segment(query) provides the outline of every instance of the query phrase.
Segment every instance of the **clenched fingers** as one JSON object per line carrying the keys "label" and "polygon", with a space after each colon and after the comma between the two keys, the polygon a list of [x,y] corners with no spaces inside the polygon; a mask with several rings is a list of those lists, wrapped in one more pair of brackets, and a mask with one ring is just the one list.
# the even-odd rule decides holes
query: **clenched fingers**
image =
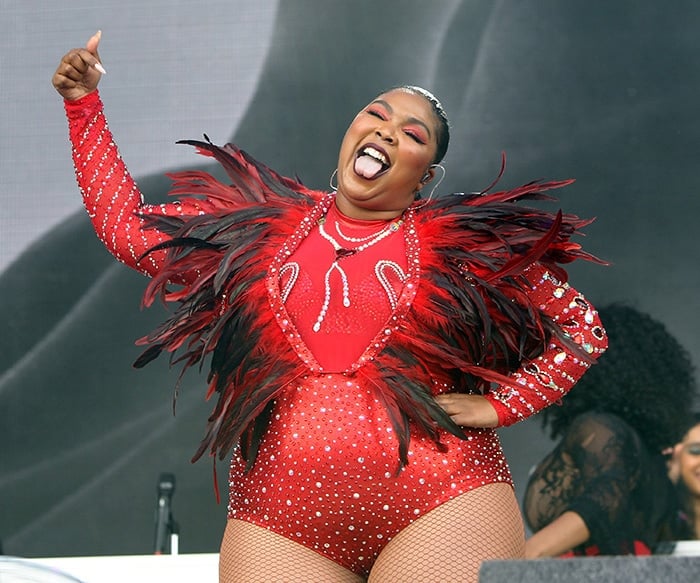
{"label": "clenched fingers", "polygon": [[104,70],[101,64],[97,50],[101,34],[98,32],[89,39],[85,48],[77,48],[71,50],[63,56],[52,78],[52,83],[55,88],[65,99],[72,100],[80,98],[96,89]]}

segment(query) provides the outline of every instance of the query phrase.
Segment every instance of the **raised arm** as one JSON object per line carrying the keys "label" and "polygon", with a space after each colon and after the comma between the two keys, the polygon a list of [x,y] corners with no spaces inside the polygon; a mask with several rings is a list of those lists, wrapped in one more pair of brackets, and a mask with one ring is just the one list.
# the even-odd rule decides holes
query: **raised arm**
{"label": "raised arm", "polygon": [[98,237],[119,261],[147,275],[155,275],[164,260],[164,252],[156,252],[139,261],[143,254],[153,246],[168,239],[167,235],[153,228],[146,228],[143,216],[148,214],[171,215],[197,214],[201,211],[195,199],[170,204],[156,205],[144,204],[142,194],[123,161],[107,124],[97,86],[104,71],[97,50],[101,36],[99,32],[86,43],[85,48],[73,49],[64,55],[52,79],[53,85],[63,98],[69,125],[69,133],[76,176],[83,198],[83,202]]}

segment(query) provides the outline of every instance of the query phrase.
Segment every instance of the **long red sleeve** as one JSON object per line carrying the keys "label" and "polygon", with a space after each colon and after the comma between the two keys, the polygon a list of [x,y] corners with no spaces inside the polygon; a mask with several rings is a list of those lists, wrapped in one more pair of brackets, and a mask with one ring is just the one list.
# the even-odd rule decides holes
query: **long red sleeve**
{"label": "long red sleeve", "polygon": [[174,216],[201,212],[196,199],[192,199],[159,205],[144,204],[141,192],[122,159],[108,127],[99,93],[95,91],[77,100],[64,102],[69,125],[69,133],[76,176],[83,198],[83,202],[97,235],[107,248],[120,262],[151,277],[158,271],[164,258],[164,252],[154,252],[140,261],[140,257],[151,247],[168,239],[167,235],[155,229],[145,227],[143,216],[151,213]]}
{"label": "long red sleeve", "polygon": [[[502,385],[493,389],[486,397],[497,411],[500,426],[508,426],[526,418],[561,399],[591,365],[568,348],[553,342],[541,356],[528,362],[510,375],[516,388]],[[593,358],[597,358],[607,349],[607,339],[597,312],[584,296],[566,283],[561,283],[543,269],[532,268],[528,274],[532,281],[536,281],[529,294],[534,304],[566,331],[573,341]]]}

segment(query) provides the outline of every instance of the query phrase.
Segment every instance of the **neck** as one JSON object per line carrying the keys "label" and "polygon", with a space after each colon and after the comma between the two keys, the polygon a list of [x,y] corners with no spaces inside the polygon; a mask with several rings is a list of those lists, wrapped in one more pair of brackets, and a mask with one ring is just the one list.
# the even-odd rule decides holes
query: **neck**
{"label": "neck", "polygon": [[693,523],[692,527],[696,538],[700,540],[700,497],[695,497],[695,495],[692,499],[693,513]]}
{"label": "neck", "polygon": [[341,214],[350,219],[376,221],[388,221],[400,217],[407,208],[402,207],[393,209],[376,209],[361,207],[351,204],[343,197],[336,195],[335,200],[336,207]]}
{"label": "neck", "polygon": [[377,218],[367,219],[360,219],[348,216],[341,212],[338,208],[335,208],[330,212],[335,221],[346,227],[354,229],[368,229],[374,227],[386,225],[389,220]]}

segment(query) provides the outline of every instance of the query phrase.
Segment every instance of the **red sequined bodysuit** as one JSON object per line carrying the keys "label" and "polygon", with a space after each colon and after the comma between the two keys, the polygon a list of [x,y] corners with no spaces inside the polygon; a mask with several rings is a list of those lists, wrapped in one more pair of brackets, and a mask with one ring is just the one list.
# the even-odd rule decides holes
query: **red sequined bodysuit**
{"label": "red sequined bodysuit", "polygon": [[[412,428],[406,456],[408,464],[397,472],[400,444],[376,379],[364,371],[382,362],[384,351],[405,328],[421,285],[421,229],[412,209],[395,222],[354,221],[339,214],[330,194],[319,200],[297,225],[292,225],[267,267],[259,313],[276,321],[289,353],[299,369],[271,401],[269,422],[249,472],[239,447],[234,452],[230,471],[229,516],[260,525],[311,548],[356,573],[367,574],[381,549],[405,526],[444,502],[480,486],[496,482],[512,482],[495,430],[465,428],[463,437],[439,430],[440,448],[431,437]],[[157,276],[166,258],[163,250],[139,259],[150,248],[171,236],[147,225],[148,216],[199,216],[211,210],[207,202],[191,197],[165,205],[146,205],[122,161],[106,124],[99,95],[95,92],[77,101],[66,103],[76,172],[87,210],[100,239],[118,260],[150,276]],[[493,384],[485,395],[497,411],[500,425],[509,425],[560,399],[590,365],[566,346],[553,341],[540,355],[508,374],[510,384]],[[547,270],[535,264],[528,269],[528,301],[566,328],[574,342],[595,358],[605,350],[606,340],[595,311],[575,289],[556,280]],[[434,394],[451,390],[455,379],[435,366],[431,373]]]}

